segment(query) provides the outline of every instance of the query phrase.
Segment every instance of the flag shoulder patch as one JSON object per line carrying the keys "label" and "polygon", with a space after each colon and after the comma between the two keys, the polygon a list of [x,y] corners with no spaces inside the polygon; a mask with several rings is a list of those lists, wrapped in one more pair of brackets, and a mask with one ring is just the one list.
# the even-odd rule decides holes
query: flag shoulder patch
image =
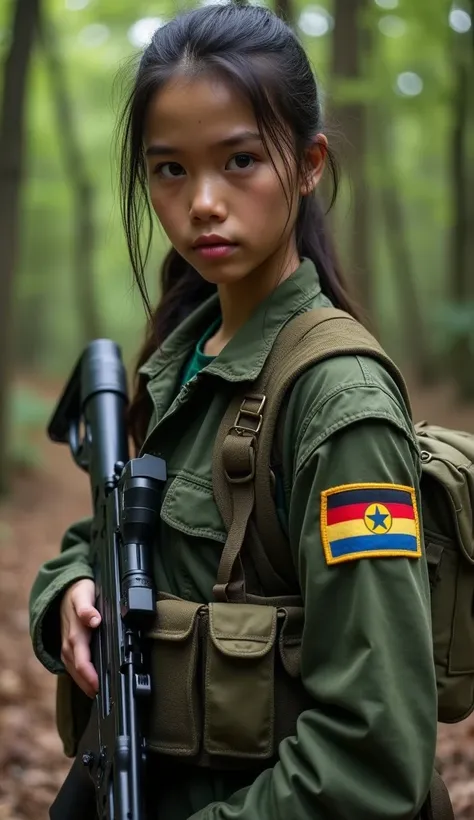
{"label": "flag shoulder patch", "polygon": [[332,565],[363,558],[392,557],[421,558],[421,544],[420,523],[414,487],[382,483],[361,483],[337,486],[321,492],[321,535],[326,564]]}

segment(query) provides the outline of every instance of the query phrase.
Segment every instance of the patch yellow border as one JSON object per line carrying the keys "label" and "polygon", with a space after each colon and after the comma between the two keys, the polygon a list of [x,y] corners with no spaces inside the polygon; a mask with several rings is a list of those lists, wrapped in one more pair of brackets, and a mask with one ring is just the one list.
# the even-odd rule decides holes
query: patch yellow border
{"label": "patch yellow border", "polygon": [[[389,557],[404,557],[413,559],[422,557],[420,523],[416,493],[414,487],[387,483],[372,483],[357,483],[337,486],[321,492],[321,510],[320,527],[322,544],[326,562],[328,566],[366,558]],[[327,518],[328,502],[328,496],[347,491],[362,489],[390,489],[407,492],[411,497],[414,513],[417,547],[416,553],[405,550],[389,550],[361,551],[333,558],[329,542]]]}

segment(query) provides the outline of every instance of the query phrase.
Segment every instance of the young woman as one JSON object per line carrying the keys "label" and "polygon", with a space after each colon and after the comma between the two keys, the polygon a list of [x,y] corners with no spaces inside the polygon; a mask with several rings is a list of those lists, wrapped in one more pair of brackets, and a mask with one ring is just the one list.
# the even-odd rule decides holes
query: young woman
{"label": "young woman", "polygon": [[[143,213],[152,208],[172,247],[163,265],[162,294],[139,358],[137,387],[130,413],[131,430],[142,453],[158,453],[167,460],[169,476],[163,497],[154,566],[157,590],[203,607],[211,602],[226,531],[212,492],[212,453],[217,430],[234,389],[257,378],[280,331],[293,317],[315,307],[336,306],[353,313],[315,195],[325,164],[336,175],[322,123],[320,94],[300,42],[282,21],[262,7],[225,5],[204,7],[178,17],[157,31],[143,55],[124,116],[122,182],[124,224],[134,273],[142,288],[144,259],[139,240]],[[205,728],[193,749],[179,743],[169,725],[167,742],[160,737],[160,719],[150,727],[150,817],[173,820],[409,820],[418,816],[428,793],[434,763],[436,734],[436,688],[430,631],[429,589],[418,517],[419,460],[412,425],[396,385],[386,370],[371,357],[341,356],[309,368],[291,390],[284,423],[282,468],[276,475],[276,501],[287,532],[304,608],[299,677],[306,700],[290,732],[265,755],[251,754],[259,739],[236,737],[254,697],[228,707],[223,723],[234,720],[236,736],[229,738],[211,723],[219,696],[226,698],[217,660],[199,695]],[[84,692],[93,697],[98,681],[89,653],[90,632],[98,623],[86,524],[73,527],[64,539],[61,555],[41,567],[31,595],[31,636],[37,657],[53,673],[67,672]],[[372,533],[382,547],[371,551],[359,546]],[[256,663],[254,695],[257,703],[263,678]],[[199,664],[181,675],[186,680],[199,675]],[[203,750],[231,749],[226,755],[201,755]],[[162,682],[156,681],[158,715]],[[384,551],[384,532],[392,545]],[[250,751],[232,755],[232,747]]]}

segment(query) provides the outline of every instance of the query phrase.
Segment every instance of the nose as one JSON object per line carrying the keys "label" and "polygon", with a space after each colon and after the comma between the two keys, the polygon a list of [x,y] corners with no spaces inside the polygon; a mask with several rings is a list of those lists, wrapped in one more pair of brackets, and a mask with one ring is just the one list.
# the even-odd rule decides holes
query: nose
{"label": "nose", "polygon": [[193,222],[206,222],[213,219],[220,221],[224,221],[227,216],[227,207],[221,187],[217,180],[208,177],[197,181],[194,186],[192,193],[190,204],[190,217]]}

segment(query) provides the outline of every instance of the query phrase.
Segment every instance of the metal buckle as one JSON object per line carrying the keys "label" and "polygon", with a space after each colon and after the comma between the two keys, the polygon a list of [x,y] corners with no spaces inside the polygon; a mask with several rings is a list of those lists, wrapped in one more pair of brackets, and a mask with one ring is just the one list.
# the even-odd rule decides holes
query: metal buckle
{"label": "metal buckle", "polygon": [[[266,402],[266,396],[250,394],[245,397],[237,414],[234,424],[233,429],[240,435],[247,433],[254,435],[259,434],[263,421],[263,412],[262,412]],[[258,419],[256,428],[253,428],[241,423],[240,420],[243,415],[253,418]],[[257,410],[246,409],[244,404],[248,401],[259,401],[259,405]]]}

